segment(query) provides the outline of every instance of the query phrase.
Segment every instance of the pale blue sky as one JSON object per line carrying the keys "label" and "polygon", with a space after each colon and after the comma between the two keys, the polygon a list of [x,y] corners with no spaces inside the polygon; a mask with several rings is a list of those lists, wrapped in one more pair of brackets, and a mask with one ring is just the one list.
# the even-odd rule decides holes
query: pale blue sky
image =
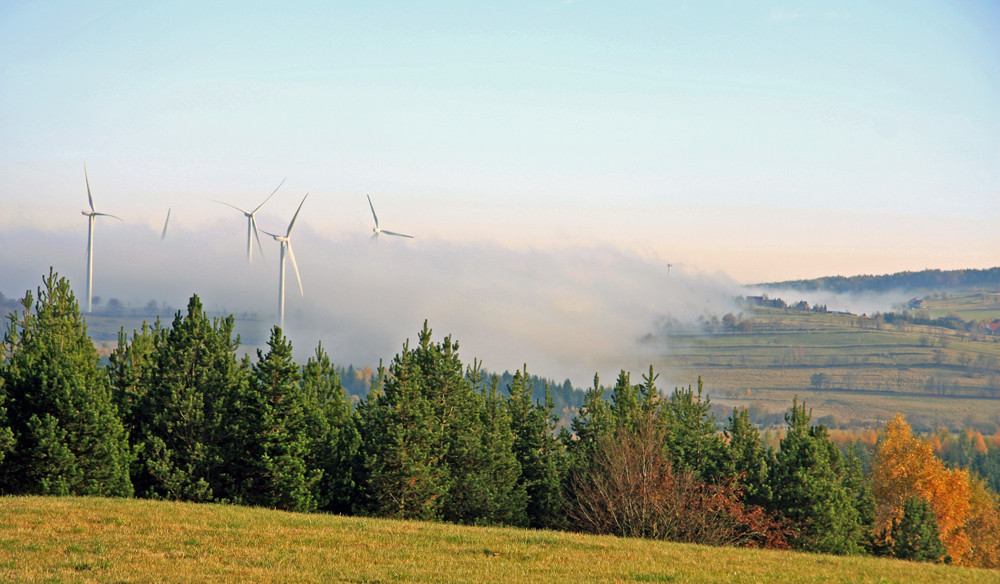
{"label": "pale blue sky", "polygon": [[604,245],[708,271],[722,271],[742,282],[910,269],[993,266],[1000,249],[1000,7],[996,2],[615,2],[539,0],[501,3],[157,2],[0,2],[0,230],[76,230],[85,238],[83,164],[87,164],[98,207],[158,232],[168,206],[178,230],[196,231],[239,220],[212,198],[251,208],[287,176],[261,224],[278,230],[307,191],[312,193],[301,220],[332,239],[365,234],[371,223],[364,194],[371,194],[387,227],[455,243],[498,242],[524,249]]}

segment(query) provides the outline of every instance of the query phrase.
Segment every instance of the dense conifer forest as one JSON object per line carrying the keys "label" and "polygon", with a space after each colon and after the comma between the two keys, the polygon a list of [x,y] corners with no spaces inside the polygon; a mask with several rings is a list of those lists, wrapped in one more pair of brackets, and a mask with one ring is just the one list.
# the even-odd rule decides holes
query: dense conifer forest
{"label": "dense conifer forest", "polygon": [[721,545],[785,548],[837,554],[868,554],[1000,568],[1000,504],[995,490],[967,466],[946,465],[931,442],[915,435],[901,415],[886,424],[870,451],[836,445],[827,426],[813,422],[808,405],[795,399],[784,416],[785,428],[776,446],[766,445],[745,408],[717,421],[701,383],[664,391],[652,366],[637,379],[623,369],[610,386],[596,378],[568,427],[558,427],[552,386],[539,387],[526,368],[505,376],[487,375],[479,359],[460,359],[458,340],[435,335],[428,322],[388,363],[369,374],[370,391],[353,399],[322,344],[303,365],[292,360],[292,344],[279,327],[272,327],[266,349],[239,357],[233,317],[210,318],[196,295],[169,325],[158,322],[121,336],[106,365],[101,366],[68,281],[50,272],[35,295],[29,294],[9,316],[0,353],[0,490],[3,494],[94,495],[227,503],[300,511],[554,529]]}

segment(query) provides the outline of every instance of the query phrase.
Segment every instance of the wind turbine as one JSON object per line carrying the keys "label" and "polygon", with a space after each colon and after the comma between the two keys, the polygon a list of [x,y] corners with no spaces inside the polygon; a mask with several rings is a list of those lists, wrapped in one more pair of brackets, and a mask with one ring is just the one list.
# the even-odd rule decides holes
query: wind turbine
{"label": "wind turbine", "polygon": [[80,212],[88,218],[88,236],[87,259],[87,298],[88,302],[87,311],[88,313],[92,312],[93,268],[93,243],[95,219],[99,216],[108,216],[123,221],[121,218],[110,214],[97,212],[94,205],[85,164],[84,165],[85,174],[90,210],[85,209]]}
{"label": "wind turbine", "polygon": [[252,261],[252,236],[257,238],[258,246],[263,254],[263,249],[261,245],[255,219],[255,215],[259,210],[276,192],[285,181],[287,177],[286,176],[265,200],[252,211],[247,211],[234,205],[222,201],[214,200],[214,201],[231,207],[243,213],[248,220],[248,241],[247,245],[248,263]]}
{"label": "wind turbine", "polygon": [[404,234],[381,229],[379,225],[379,221],[370,198],[370,196],[366,195],[368,199],[375,223],[373,230],[374,234],[371,239],[373,241],[377,241],[379,235],[383,233],[387,235],[404,237],[409,238],[413,238],[413,236]]}
{"label": "wind turbine", "polygon": [[279,325],[283,330],[284,326],[284,301],[285,261],[286,249],[297,278],[300,290],[300,294],[304,295],[300,276],[291,246],[290,239],[290,235],[300,211],[309,193],[307,193],[300,204],[288,227],[285,235],[278,235],[263,231],[281,244],[279,268],[279,294],[278,298],[279,306]]}

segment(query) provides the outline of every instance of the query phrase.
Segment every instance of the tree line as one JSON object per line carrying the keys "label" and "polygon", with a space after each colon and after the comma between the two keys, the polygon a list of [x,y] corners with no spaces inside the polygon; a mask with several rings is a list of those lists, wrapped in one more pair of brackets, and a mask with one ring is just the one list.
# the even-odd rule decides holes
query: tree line
{"label": "tree line", "polygon": [[802,291],[828,291],[844,293],[885,292],[896,290],[916,290],[920,289],[933,290],[974,287],[994,287],[1000,283],[1000,267],[985,269],[973,269],[947,270],[931,269],[919,271],[907,271],[882,275],[833,276],[806,280],[797,280],[759,284],[755,286],[779,289],[790,289]]}
{"label": "tree line", "polygon": [[68,281],[50,271],[35,297],[29,293],[8,320],[0,355],[0,493],[9,494],[117,496],[261,506],[289,510],[555,529],[713,544],[784,548],[843,554],[869,554],[1000,567],[1000,507],[995,493],[968,471],[948,469],[899,417],[885,427],[867,472],[856,454],[837,449],[824,425],[811,425],[811,412],[796,400],[785,417],[788,426],[776,450],[764,447],[746,409],[735,410],[720,430],[701,385],[661,392],[652,366],[636,384],[624,370],[609,388],[596,377],[570,427],[557,428],[552,396],[544,387],[539,400],[526,368],[513,374],[501,389],[501,376],[484,374],[481,362],[463,363],[454,339],[435,340],[426,322],[415,340],[371,376],[372,390],[353,407],[334,366],[321,344],[303,366],[293,361],[291,344],[278,327],[272,329],[266,349],[238,358],[232,318],[210,318],[196,295],[168,326],[158,322],[121,337],[106,367],[101,367]]}

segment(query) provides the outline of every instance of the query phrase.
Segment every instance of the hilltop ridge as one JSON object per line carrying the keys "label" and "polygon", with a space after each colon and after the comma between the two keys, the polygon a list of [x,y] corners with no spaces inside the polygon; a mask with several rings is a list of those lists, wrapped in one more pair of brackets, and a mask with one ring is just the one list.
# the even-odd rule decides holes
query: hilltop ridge
{"label": "hilltop ridge", "polygon": [[875,275],[835,276],[754,284],[753,286],[774,289],[789,289],[803,291],[827,291],[841,293],[885,292],[893,290],[945,290],[1000,287],[1000,266],[986,269],[967,269],[951,270],[929,269],[918,271],[906,271],[889,274]]}

